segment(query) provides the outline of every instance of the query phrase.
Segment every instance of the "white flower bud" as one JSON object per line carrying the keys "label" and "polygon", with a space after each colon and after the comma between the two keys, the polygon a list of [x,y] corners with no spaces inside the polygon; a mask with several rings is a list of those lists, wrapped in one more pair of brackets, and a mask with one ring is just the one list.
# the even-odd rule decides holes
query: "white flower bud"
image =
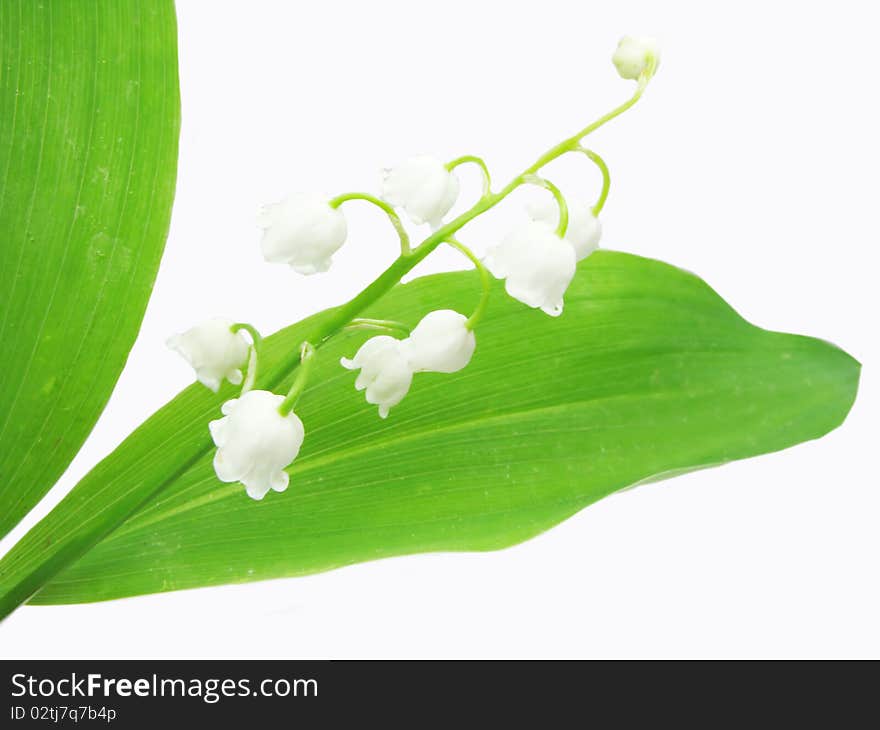
{"label": "white flower bud", "polygon": [[[591,254],[598,246],[602,231],[601,224],[598,218],[593,215],[591,206],[577,202],[568,206],[568,223],[564,239],[571,244],[575,251],[577,260],[582,260]],[[549,225],[555,229],[558,224],[559,216],[559,209],[555,200],[543,199],[528,205],[528,211],[531,218]]]}
{"label": "white flower bud", "polygon": [[384,335],[371,338],[364,343],[352,359],[342,358],[340,363],[347,369],[361,369],[354,386],[358,391],[366,389],[366,402],[379,406],[379,416],[386,419],[390,408],[399,403],[410,389],[413,373],[405,353],[402,341]]}
{"label": "white flower bud", "polygon": [[561,315],[563,308],[563,296],[575,273],[576,261],[574,248],[556,234],[550,225],[540,222],[532,222],[515,230],[487,254],[485,264],[496,278],[505,279],[505,288],[509,295],[531,307],[540,309],[551,316]]}
{"label": "white flower bud", "polygon": [[198,381],[217,393],[223,378],[234,384],[242,383],[242,370],[247,360],[250,345],[240,332],[232,332],[231,327],[233,323],[225,319],[215,318],[198,325],[183,333],[172,336],[166,342],[167,346],[181,354],[195,370]]}
{"label": "white flower bud", "polygon": [[410,365],[415,372],[428,372],[451,373],[461,370],[469,363],[476,346],[474,333],[466,327],[467,318],[460,313],[450,310],[438,310],[429,313],[421,320],[404,343],[405,349]]}
{"label": "white flower bud", "polygon": [[453,206],[459,194],[459,182],[456,176],[447,169],[442,161],[429,156],[416,156],[385,172],[382,184],[382,197],[392,205],[403,208],[412,221],[417,224],[426,223],[437,226]]}
{"label": "white flower bud", "polygon": [[635,37],[625,36],[620,41],[612,57],[613,62],[620,76],[625,79],[637,81],[653,61],[653,68],[655,72],[660,62],[660,55],[659,44],[655,39],[646,37]]}
{"label": "white flower bud", "polygon": [[304,429],[301,420],[292,412],[283,417],[278,409],[284,401],[284,396],[261,390],[252,390],[238,398],[225,402],[220,410],[225,417],[209,422],[209,429],[217,449],[213,463],[218,478],[225,482],[241,482],[251,498],[259,500],[271,489],[280,492],[288,488],[289,476],[284,469],[292,463],[299,451],[304,438]]}
{"label": "white flower bud", "polygon": [[272,263],[286,263],[299,273],[306,275],[327,271],[332,263],[331,257],[345,242],[347,234],[346,220],[341,210],[332,208],[325,199],[318,195],[301,193],[292,195],[279,203],[263,207],[259,221],[264,231],[261,246],[265,260]]}

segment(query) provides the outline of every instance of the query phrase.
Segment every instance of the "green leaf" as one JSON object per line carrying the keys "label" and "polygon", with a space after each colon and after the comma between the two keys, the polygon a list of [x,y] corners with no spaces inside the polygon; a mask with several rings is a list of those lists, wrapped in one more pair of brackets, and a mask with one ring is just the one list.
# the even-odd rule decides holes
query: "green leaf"
{"label": "green leaf", "polygon": [[136,336],[151,291],[167,233],[175,181],[179,119],[175,15],[172,1],[4,0],[0,5],[0,248],[0,446],[0,536],[8,532],[57,480],[82,444],[108,400]]}
{"label": "green leaf", "polygon": [[[304,574],[366,560],[422,551],[496,549],[527,539],[610,493],[651,478],[771,451],[822,435],[842,422],[855,396],[860,365],[834,345],[804,337],[767,332],[747,324],[696,276],[665,264],[625,254],[600,251],[585,261],[567,295],[565,313],[555,320],[511,300],[497,284],[471,365],[455,375],[417,374],[411,392],[384,422],[353,388],[354,375],[338,366],[338,357],[352,354],[366,334],[335,339],[320,350],[313,378],[297,410],[307,428],[306,442],[291,472],[290,490],[254,503],[239,486],[220,483],[213,475],[207,421],[218,416],[219,402],[235,394],[231,386],[219,396],[192,385],[147,421],[101,464],[0,563],[0,594],[23,596],[46,584],[31,602],[44,604],[92,601],[153,592]],[[428,310],[449,306],[467,312],[480,291],[475,271],[425,277],[395,289],[368,314],[413,323]],[[289,357],[303,337],[334,313],[331,309],[269,338],[264,359],[270,372]],[[46,563],[47,543],[61,556]]]}

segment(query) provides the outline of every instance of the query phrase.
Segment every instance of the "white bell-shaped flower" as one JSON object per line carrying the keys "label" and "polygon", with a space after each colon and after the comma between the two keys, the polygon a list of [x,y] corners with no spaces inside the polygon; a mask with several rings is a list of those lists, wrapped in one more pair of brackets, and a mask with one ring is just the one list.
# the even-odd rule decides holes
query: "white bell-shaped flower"
{"label": "white bell-shaped flower", "polygon": [[410,158],[399,165],[384,172],[382,184],[382,197],[392,205],[403,208],[411,220],[417,224],[428,223],[436,227],[453,206],[458,196],[460,188],[458,178],[447,169],[443,162],[430,156],[423,155]]}
{"label": "white bell-shaped flower", "polygon": [[660,64],[660,51],[659,44],[655,39],[647,37],[637,37],[625,36],[620,40],[612,58],[614,64],[620,76],[625,79],[638,80],[652,62],[654,72]]}
{"label": "white bell-shaped flower", "polygon": [[399,403],[409,390],[412,381],[413,371],[408,361],[402,341],[392,337],[383,335],[370,338],[364,343],[352,359],[342,358],[340,363],[347,369],[361,369],[354,384],[357,391],[366,390],[366,402],[379,406],[379,417],[386,418],[390,408]]}
{"label": "white bell-shaped flower", "polygon": [[490,271],[496,278],[505,279],[505,288],[509,295],[531,307],[540,309],[551,316],[559,316],[563,310],[563,296],[575,273],[576,267],[576,258],[573,246],[558,236],[550,225],[542,222],[531,222],[513,231],[501,243],[490,250],[486,257],[485,262]]}
{"label": "white bell-shaped flower", "polygon": [[242,370],[247,360],[250,345],[241,332],[231,332],[232,321],[216,318],[200,324],[182,333],[170,337],[166,344],[185,358],[195,370],[198,381],[217,393],[223,378],[236,385],[242,382]]}
{"label": "white bell-shaped flower", "polygon": [[301,274],[308,275],[326,271],[330,268],[333,254],[345,243],[347,232],[347,222],[341,210],[331,207],[323,197],[312,194],[299,193],[293,195],[278,203],[266,206],[261,210],[259,222],[264,231],[261,246],[265,260],[272,263],[285,263]]}
{"label": "white bell-shaped flower", "polygon": [[[583,260],[598,248],[602,232],[601,224],[598,218],[593,215],[592,208],[587,204],[577,202],[568,205],[568,223],[564,239],[571,244],[575,251],[577,260]],[[528,211],[531,218],[549,225],[555,229],[558,224],[559,216],[559,207],[555,200],[543,198],[528,205]]]}
{"label": "white bell-shaped flower", "polygon": [[417,372],[428,372],[451,373],[461,370],[469,363],[475,349],[475,335],[466,325],[467,319],[463,314],[450,310],[438,310],[429,313],[421,320],[404,343],[406,354],[412,369]]}
{"label": "white bell-shaped flower", "polygon": [[259,500],[271,489],[280,492],[288,488],[289,476],[284,469],[292,463],[299,451],[304,438],[304,429],[301,420],[292,412],[283,417],[278,409],[284,400],[283,396],[263,390],[252,390],[237,398],[228,401],[220,408],[225,417],[209,422],[210,433],[217,448],[213,463],[217,477],[224,482],[241,482],[251,498]]}

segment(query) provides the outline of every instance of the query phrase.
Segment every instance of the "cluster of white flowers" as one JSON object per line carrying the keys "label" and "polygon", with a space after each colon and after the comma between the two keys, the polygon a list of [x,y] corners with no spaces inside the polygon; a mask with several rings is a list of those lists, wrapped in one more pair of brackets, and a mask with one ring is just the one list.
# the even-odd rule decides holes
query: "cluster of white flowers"
{"label": "cluster of white flowers", "polygon": [[421,372],[454,373],[464,368],[470,361],[476,346],[475,335],[468,326],[466,316],[452,310],[437,310],[426,315],[407,338],[402,340],[383,335],[370,338],[360,348],[353,358],[341,358],[341,364],[349,370],[360,369],[354,388],[365,391],[366,401],[378,407],[380,417],[386,418],[390,409],[401,401],[409,390],[414,374]]}
{"label": "cluster of white flowers", "polygon": [[[509,296],[555,317],[562,313],[564,295],[575,274],[577,264],[598,248],[602,228],[597,216],[607,191],[607,168],[596,154],[582,149],[603,169],[603,196],[594,208],[579,202],[567,204],[555,186],[533,175],[522,175],[516,183],[537,182],[554,193],[555,200],[529,206],[529,220],[487,251],[484,267],[471,251],[454,239],[435,236],[435,244],[445,240],[466,254],[480,269],[484,283],[484,300],[471,318],[447,308],[427,313],[405,339],[383,334],[367,339],[352,358],[341,358],[342,367],[359,371],[354,384],[383,417],[407,395],[416,372],[455,373],[466,367],[475,353],[476,339],[473,330],[485,304],[489,272],[504,283]],[[287,398],[266,390],[254,390],[260,336],[252,326],[214,318],[169,339],[167,344],[188,360],[200,382],[217,393],[225,379],[234,385],[243,384],[239,397],[226,400],[221,407],[222,418],[211,421],[208,429],[217,448],[213,467],[220,481],[242,483],[251,498],[260,500],[271,490],[283,492],[290,482],[287,469],[298,454],[306,433],[302,422],[292,409],[304,385],[313,348],[304,342],[299,372]],[[484,173],[484,201],[490,194],[489,171],[481,159],[468,156],[447,164],[432,156],[419,155],[383,172],[380,198],[358,192],[331,199],[315,194],[298,193],[263,209],[258,223],[263,230],[261,250],[267,262],[287,264],[299,274],[310,275],[330,270],[333,255],[345,244],[349,229],[340,204],[353,199],[368,200],[386,211],[400,236],[402,256],[410,255],[408,236],[394,208],[401,209],[414,225],[427,224],[436,232],[459,198],[460,186],[454,167],[465,162],[477,162]],[[660,64],[658,46],[652,39],[624,37],[611,58],[621,77],[640,82],[638,94]],[[252,342],[242,335],[249,331]]]}

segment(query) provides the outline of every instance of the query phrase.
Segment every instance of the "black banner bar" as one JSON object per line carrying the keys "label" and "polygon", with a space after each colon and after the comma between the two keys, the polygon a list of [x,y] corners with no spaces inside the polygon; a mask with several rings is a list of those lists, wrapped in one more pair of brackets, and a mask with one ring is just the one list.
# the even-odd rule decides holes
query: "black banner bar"
{"label": "black banner bar", "polygon": [[496,726],[503,721],[540,728],[577,726],[628,727],[671,722],[713,727],[719,722],[763,726],[773,721],[789,726],[798,715],[831,727],[856,727],[878,714],[873,699],[877,684],[877,664],[864,664],[843,683],[831,664],[818,667],[809,663],[642,662],[286,661],[48,661],[2,661],[3,702],[0,706],[0,728],[40,726],[136,728],[220,722],[219,727],[331,727],[350,722],[415,728],[453,722],[453,727]]}

